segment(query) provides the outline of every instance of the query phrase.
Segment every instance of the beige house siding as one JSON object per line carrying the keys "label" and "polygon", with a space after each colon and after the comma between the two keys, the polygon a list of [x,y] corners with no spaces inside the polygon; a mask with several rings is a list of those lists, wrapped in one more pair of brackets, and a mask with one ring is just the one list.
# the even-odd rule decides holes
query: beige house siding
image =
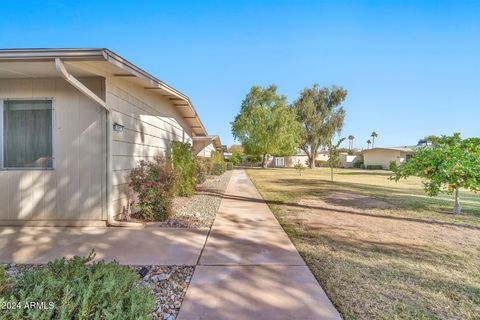
{"label": "beige house siding", "polygon": [[364,166],[373,165],[381,165],[384,170],[388,170],[390,165],[390,161],[395,161],[397,166],[406,161],[407,153],[399,150],[379,149],[381,150],[371,150],[364,152],[363,156],[364,158]]}
{"label": "beige house siding", "polygon": [[[29,99],[50,97],[54,98],[54,153],[55,161],[54,170],[0,170],[0,224],[25,224],[48,225],[50,221],[57,220],[56,225],[69,224],[75,222],[102,221],[106,220],[106,163],[105,159],[106,141],[106,114],[104,109],[89,99],[62,79],[58,78],[47,78],[43,79],[0,79],[0,99],[9,98],[22,98]],[[104,96],[104,82],[101,78],[81,79],[93,91],[100,96]]]}
{"label": "beige house siding", "polygon": [[211,153],[216,150],[212,143],[208,144],[206,143],[204,143],[204,145],[200,151],[197,155],[199,157],[204,157],[209,158],[211,157]]}
{"label": "beige house siding", "polygon": [[132,169],[136,167],[141,160],[149,160],[158,155],[165,155],[170,149],[171,141],[180,141],[192,143],[191,134],[184,129],[189,127],[174,105],[166,98],[157,93],[145,89],[127,80],[113,77],[107,77],[106,93],[107,105],[111,109],[112,123],[117,123],[125,127],[122,133],[111,131],[112,143],[111,147],[112,157],[112,209],[115,216],[120,217],[129,210],[129,204],[133,197],[128,187],[128,177]]}

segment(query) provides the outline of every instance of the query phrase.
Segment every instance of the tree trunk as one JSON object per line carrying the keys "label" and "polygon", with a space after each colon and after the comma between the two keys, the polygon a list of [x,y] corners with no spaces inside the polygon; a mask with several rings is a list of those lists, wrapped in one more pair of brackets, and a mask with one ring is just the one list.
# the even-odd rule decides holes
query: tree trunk
{"label": "tree trunk", "polygon": [[461,212],[461,208],[459,200],[459,187],[456,187],[455,192],[455,200],[454,213],[456,214],[460,214]]}
{"label": "tree trunk", "polygon": [[262,168],[265,169],[266,167],[266,154],[263,154],[262,163]]}
{"label": "tree trunk", "polygon": [[315,161],[313,157],[314,156],[310,156],[308,157],[309,161],[309,165],[310,169],[314,169],[315,167]]}

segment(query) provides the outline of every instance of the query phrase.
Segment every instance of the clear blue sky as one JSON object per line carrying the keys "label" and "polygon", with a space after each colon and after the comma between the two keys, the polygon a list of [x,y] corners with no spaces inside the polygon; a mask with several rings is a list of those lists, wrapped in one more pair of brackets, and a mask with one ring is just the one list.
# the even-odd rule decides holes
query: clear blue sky
{"label": "clear blue sky", "polygon": [[314,83],[343,86],[349,93],[345,104],[347,115],[343,136],[353,134],[356,138],[355,146],[363,147],[372,130],[378,131],[377,146],[414,145],[420,137],[431,134],[450,134],[458,130],[465,136],[480,136],[480,1],[149,1],[114,2],[90,1],[2,1],[0,5],[0,48],[36,47],[107,47],[188,95],[192,100],[210,134],[219,134],[224,144],[233,144],[229,124],[239,109],[241,101],[252,85],[278,84],[280,93],[287,94],[291,102],[301,89]]}

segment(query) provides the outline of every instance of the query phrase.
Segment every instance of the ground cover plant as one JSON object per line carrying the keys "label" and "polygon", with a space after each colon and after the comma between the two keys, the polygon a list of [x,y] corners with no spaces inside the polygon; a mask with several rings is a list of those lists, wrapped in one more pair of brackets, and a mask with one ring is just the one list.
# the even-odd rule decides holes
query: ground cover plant
{"label": "ground cover plant", "polygon": [[[0,301],[21,307],[2,310],[2,319],[151,319],[154,309],[153,297],[148,289],[142,288],[138,285],[139,275],[134,271],[117,263],[93,262],[94,255],[92,254],[87,257],[75,257],[71,259],[63,259],[50,262],[46,267],[24,272],[8,285],[1,296]],[[26,302],[35,302],[44,303],[42,308],[26,308],[22,306]]]}
{"label": "ground cover plant", "polygon": [[335,182],[330,181],[330,171],[326,168],[307,170],[300,177],[295,169],[248,170],[249,175],[318,280],[345,319],[477,319],[480,312],[480,196],[472,192],[460,191],[462,202],[462,214],[456,216],[450,212],[455,198],[449,194],[433,198],[424,193],[421,179],[414,177],[396,182],[389,180],[391,173],[383,171],[348,169],[336,169]]}

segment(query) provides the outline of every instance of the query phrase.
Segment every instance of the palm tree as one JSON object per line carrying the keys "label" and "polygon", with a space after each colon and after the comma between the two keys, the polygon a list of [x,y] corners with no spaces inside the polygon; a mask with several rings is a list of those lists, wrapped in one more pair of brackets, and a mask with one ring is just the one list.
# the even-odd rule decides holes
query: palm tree
{"label": "palm tree", "polygon": [[367,145],[368,145],[367,149],[371,148],[370,147],[371,142],[372,144],[371,140],[367,140]]}
{"label": "palm tree", "polygon": [[371,134],[372,140],[372,148],[374,148],[375,137],[376,138],[378,137],[378,135],[374,130]]}
{"label": "palm tree", "polygon": [[355,138],[353,135],[349,135],[348,137],[349,143],[349,150],[352,150],[353,148],[353,141]]}

